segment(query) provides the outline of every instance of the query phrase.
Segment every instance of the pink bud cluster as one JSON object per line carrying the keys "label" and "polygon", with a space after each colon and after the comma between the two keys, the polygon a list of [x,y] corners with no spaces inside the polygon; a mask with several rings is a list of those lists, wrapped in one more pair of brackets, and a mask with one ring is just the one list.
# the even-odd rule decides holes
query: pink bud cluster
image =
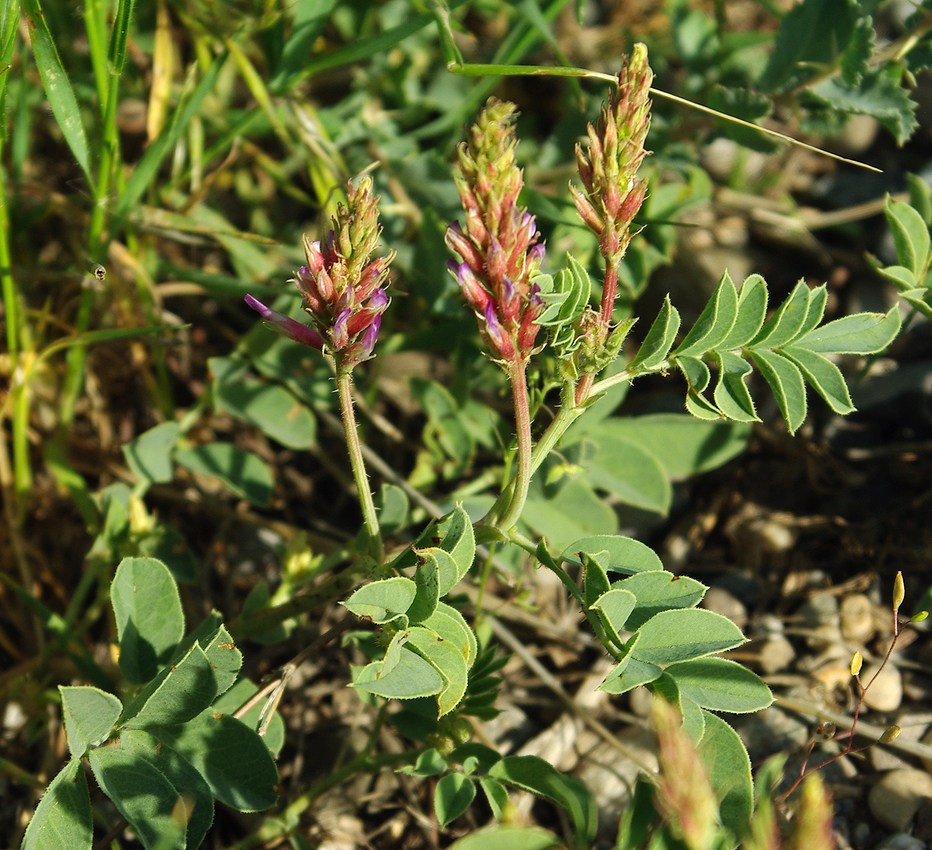
{"label": "pink bud cluster", "polygon": [[469,141],[459,146],[455,178],[466,217],[464,226],[454,222],[447,230],[446,243],[462,260],[458,263],[452,260],[449,265],[465,298],[476,314],[481,334],[497,358],[506,363],[525,363],[532,353],[539,328],[536,321],[544,311],[544,303],[531,279],[539,267],[544,254],[535,220],[518,202],[524,176],[513,158],[517,142],[514,130],[516,109],[513,104],[490,99],[471,129]]}
{"label": "pink bud cluster", "polygon": [[618,87],[608,102],[603,104],[597,125],[588,124],[586,151],[580,144],[576,146],[577,167],[585,192],[571,184],[570,189],[577,209],[584,222],[598,236],[600,249],[607,262],[617,264],[626,250],[632,236],[631,223],[646,197],[647,181],[636,176],[646,152],[644,146],[650,122],[650,108],[649,93],[653,78],[644,44],[636,44],[619,74]]}
{"label": "pink bud cluster", "polygon": [[372,196],[372,180],[368,176],[348,188],[347,206],[339,205],[333,228],[324,242],[303,238],[307,264],[296,271],[293,280],[303,298],[303,307],[314,323],[312,328],[270,309],[251,295],[245,297],[246,303],[284,334],[297,341],[332,354],[341,366],[349,368],[371,356],[389,300],[384,285],[394,253],[372,260],[371,256],[377,246],[380,230],[378,223],[378,196]]}

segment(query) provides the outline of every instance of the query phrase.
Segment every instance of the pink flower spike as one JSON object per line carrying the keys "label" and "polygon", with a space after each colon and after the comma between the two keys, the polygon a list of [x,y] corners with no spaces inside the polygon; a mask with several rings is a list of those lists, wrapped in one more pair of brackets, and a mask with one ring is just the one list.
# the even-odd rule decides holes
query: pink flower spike
{"label": "pink flower spike", "polygon": [[247,293],[243,298],[247,305],[261,316],[272,327],[295,341],[316,349],[321,350],[323,346],[323,338],[317,331],[291,318],[269,308],[253,296]]}

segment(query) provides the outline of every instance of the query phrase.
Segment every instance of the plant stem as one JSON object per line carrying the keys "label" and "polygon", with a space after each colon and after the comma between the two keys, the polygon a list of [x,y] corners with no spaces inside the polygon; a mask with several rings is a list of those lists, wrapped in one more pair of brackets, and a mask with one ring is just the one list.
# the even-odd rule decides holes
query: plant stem
{"label": "plant stem", "polygon": [[384,548],[361,447],[352,397],[352,382],[350,369],[337,362],[336,377],[339,403],[344,430],[344,434],[369,544],[369,552],[380,566],[384,559]]}
{"label": "plant stem", "polygon": [[532,473],[532,457],[533,447],[531,435],[531,422],[526,374],[526,361],[516,360],[510,364],[509,373],[513,397],[517,446],[515,467],[516,469],[510,502],[497,524],[503,531],[508,531],[517,523],[526,501]]}

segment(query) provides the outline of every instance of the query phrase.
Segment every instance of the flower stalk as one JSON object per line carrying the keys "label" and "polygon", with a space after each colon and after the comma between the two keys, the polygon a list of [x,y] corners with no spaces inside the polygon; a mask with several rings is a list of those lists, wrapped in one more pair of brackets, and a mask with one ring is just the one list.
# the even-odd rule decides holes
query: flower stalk
{"label": "flower stalk", "polygon": [[531,282],[545,254],[535,218],[518,202],[523,183],[523,173],[514,160],[517,141],[514,129],[515,105],[490,99],[470,131],[469,141],[460,145],[454,177],[466,216],[464,224],[454,223],[447,229],[446,244],[461,260],[450,262],[450,268],[466,301],[474,311],[484,341],[493,358],[509,376],[515,414],[516,440],[515,480],[504,490],[511,495],[502,513],[497,516],[501,498],[484,521],[508,530],[516,523],[526,500],[531,474],[531,453],[533,448],[526,371],[540,328],[536,322],[546,308],[537,285]]}
{"label": "flower stalk", "polygon": [[372,356],[381,326],[382,316],[390,302],[385,287],[394,252],[373,259],[381,231],[378,219],[378,196],[374,196],[372,179],[366,175],[355,185],[349,184],[346,206],[340,205],[327,238],[321,242],[304,237],[306,264],[296,271],[293,279],[302,297],[302,306],[312,320],[311,327],[268,307],[252,295],[245,295],[245,302],[276,330],[296,341],[321,351],[333,362],[346,442],[372,557],[380,564],[384,553],[374,504],[363,457],[352,399],[352,369]]}
{"label": "flower stalk", "polygon": [[646,198],[647,180],[636,175],[646,154],[645,143],[650,123],[650,89],[653,78],[644,44],[636,44],[619,74],[617,87],[608,102],[603,104],[598,122],[588,125],[586,147],[576,145],[577,169],[583,188],[570,184],[570,191],[579,215],[597,238],[605,269],[600,309],[583,318],[581,326],[587,343],[580,348],[587,361],[580,370],[582,374],[576,389],[576,402],[581,403],[590,395],[600,362],[613,356],[612,346],[621,340],[613,336],[612,319],[618,287],[620,263],[634,235],[633,220]]}

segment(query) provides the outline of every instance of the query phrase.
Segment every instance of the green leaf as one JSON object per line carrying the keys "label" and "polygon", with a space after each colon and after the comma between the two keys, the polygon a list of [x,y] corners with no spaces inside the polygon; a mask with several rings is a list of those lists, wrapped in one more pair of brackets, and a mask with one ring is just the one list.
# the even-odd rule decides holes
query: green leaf
{"label": "green leaf", "polygon": [[581,463],[591,486],[604,491],[625,503],[642,509],[664,514],[668,511],[672,500],[672,487],[659,459],[636,443],[593,432],[587,436],[596,450]]}
{"label": "green leaf", "polygon": [[610,588],[609,580],[605,569],[597,560],[581,549],[577,554],[583,565],[583,597],[585,605],[591,608],[601,596],[605,594]]}
{"label": "green leaf", "polygon": [[509,825],[496,825],[491,827],[475,831],[451,845],[449,850],[549,850],[563,846],[561,840],[554,834],[540,827],[529,827]]}
{"label": "green leaf", "polygon": [[416,653],[402,648],[397,657],[397,662],[373,662],[365,666],[359,673],[353,684],[356,689],[389,699],[412,699],[437,695],[447,687],[447,683],[434,666]]}
{"label": "green leaf", "polygon": [[448,767],[447,759],[435,748],[430,748],[420,753],[414,766],[399,768],[397,772],[411,775],[425,777],[436,776],[446,771]]}
{"label": "green leaf", "polygon": [[226,692],[236,681],[242,666],[243,658],[242,654],[235,644],[232,637],[225,627],[221,626],[209,641],[199,641],[202,648],[212,669],[216,690],[218,696]]}
{"label": "green leaf", "polygon": [[271,469],[258,455],[227,443],[217,442],[176,451],[175,462],[193,472],[218,479],[234,494],[260,507],[266,507],[270,502],[274,485]]}
{"label": "green leaf", "polygon": [[450,773],[440,779],[437,784],[434,796],[434,810],[441,827],[444,828],[468,809],[474,800],[476,791],[474,781],[459,773]]}
{"label": "green leaf", "polygon": [[704,609],[662,610],[638,629],[639,639],[633,651],[634,657],[641,661],[653,664],[666,664],[693,659],[731,649],[747,642],[739,627],[723,616]]}
{"label": "green leaf", "polygon": [[438,713],[441,717],[453,710],[461,701],[466,691],[468,679],[468,670],[466,660],[458,647],[432,630],[419,626],[415,626],[408,630],[406,646],[415,650],[436,669],[444,681],[444,686],[437,695]]}
{"label": "green leaf", "polygon": [[899,264],[909,269],[917,281],[924,279],[930,260],[930,239],[929,228],[920,213],[907,203],[888,199],[883,210],[892,234]]}
{"label": "green leaf", "polygon": [[627,692],[639,686],[656,681],[663,673],[662,668],[656,665],[644,662],[632,657],[628,657],[617,665],[606,677],[598,689],[607,693],[619,695]]}
{"label": "green leaf", "polygon": [[89,752],[88,757],[92,771],[99,785],[138,836],[146,850],[168,850],[172,848],[185,849],[185,824],[187,820],[186,806],[182,797],[167,778],[147,759],[138,753],[112,748],[96,748]]}
{"label": "green leaf", "polygon": [[42,797],[27,827],[20,850],[91,850],[93,839],[93,825],[88,788],[81,759],[75,758],[67,763],[51,782]]}
{"label": "green leaf", "polygon": [[188,721],[208,707],[217,695],[217,688],[212,666],[200,645],[195,644],[181,660],[170,668],[167,674],[128,722],[132,727],[146,727],[154,725],[170,726]]}
{"label": "green leaf", "polygon": [[862,313],[846,316],[828,323],[794,341],[794,348],[803,348],[819,353],[856,354],[873,354],[881,351],[887,347],[899,331],[900,325],[900,316],[898,310],[895,306],[885,314],[875,313]]}
{"label": "green leaf", "polygon": [[313,445],[316,439],[316,424],[309,408],[283,387],[256,380],[238,378],[230,381],[218,380],[214,382],[214,397],[217,409],[225,411],[258,428],[264,433],[284,446],[294,449],[306,449]]}
{"label": "green leaf", "polygon": [[380,529],[385,536],[395,533],[408,525],[409,519],[410,502],[406,493],[402,488],[392,484],[383,483],[380,489],[377,503],[378,516]]}
{"label": "green leaf", "polygon": [[719,378],[714,393],[715,404],[724,415],[733,421],[742,422],[760,421],[745,381],[753,371],[752,366],[742,357],[726,350],[715,353],[719,369]]}
{"label": "green leaf", "polygon": [[764,325],[751,344],[752,350],[778,348],[789,343],[799,336],[809,315],[810,290],[807,284],[800,280],[783,303]]}
{"label": "green leaf", "polygon": [[637,603],[637,598],[629,590],[613,588],[600,596],[589,608],[598,611],[608,629],[615,633],[620,633],[625,627],[629,617]]}
{"label": "green leaf", "polygon": [[123,453],[129,467],[137,476],[145,480],[157,483],[166,483],[172,480],[173,474],[171,455],[181,433],[181,428],[176,422],[166,422],[155,426],[123,446]]}
{"label": "green leaf", "polygon": [[632,574],[646,571],[663,570],[663,566],[658,555],[650,547],[638,540],[620,535],[593,535],[578,539],[566,547],[560,556],[560,560],[569,561],[580,564],[579,553],[585,552],[598,561],[606,570],[626,574]]}
{"label": "green leaf", "polygon": [[909,193],[910,204],[928,226],[932,226],[932,184],[915,174],[908,173],[906,177]]}
{"label": "green leaf", "polygon": [[540,757],[529,756],[507,756],[492,766],[488,773],[490,777],[530,792],[563,807],[569,815],[577,835],[577,845],[584,847],[590,847],[595,836],[597,825],[597,811],[593,800],[581,782],[560,772]]}
{"label": "green leaf", "polygon": [[825,284],[809,290],[809,302],[806,316],[798,332],[797,337],[802,336],[808,333],[817,327],[822,320],[827,303],[827,288]]}
{"label": "green leaf", "polygon": [[680,317],[678,311],[673,307],[667,294],[660,310],[637,353],[628,366],[628,372],[645,372],[658,368],[666,358],[675,339],[680,323]]}
{"label": "green leaf", "polygon": [[677,355],[675,359],[675,364],[680,370],[687,382],[691,390],[701,394],[709,384],[711,375],[707,365],[698,357]]}
{"label": "green leaf", "polygon": [[809,78],[821,68],[833,65],[843,49],[852,38],[859,15],[858,4],[847,0],[803,0],[784,15],[765,71],[758,84],[765,90],[784,90]]}
{"label": "green leaf", "polygon": [[475,635],[463,616],[459,611],[446,603],[440,602],[432,615],[420,624],[433,631],[454,645],[465,659],[468,667],[471,667],[477,656],[478,647]]}
{"label": "green leaf", "polygon": [[784,356],[794,363],[802,372],[808,382],[830,406],[833,411],[841,415],[847,415],[855,410],[851,400],[845,380],[837,366],[821,355],[802,348],[789,347],[782,352]]}
{"label": "green leaf", "polygon": [[915,114],[917,105],[909,96],[908,92],[893,75],[882,70],[865,74],[858,86],[847,85],[839,77],[833,77],[822,81],[807,91],[807,97],[812,98],[819,105],[840,113],[867,115],[871,116],[886,128],[895,138],[899,146],[907,141],[918,126]]}
{"label": "green leaf", "polygon": [[546,497],[539,476],[532,481],[528,499],[521,520],[539,534],[546,536],[555,549],[560,549],[573,540],[583,536],[613,532],[617,526],[617,519],[613,510],[594,491],[587,481],[578,476],[560,487],[552,497]]}
{"label": "green leaf", "polygon": [[760,350],[748,352],[750,357],[770,387],[790,434],[795,433],[805,419],[807,407],[805,386],[802,373],[796,364],[777,352]]}
{"label": "green leaf", "polygon": [[[423,552],[419,552],[419,561],[414,578],[416,589],[415,597],[407,610],[408,619],[412,623],[419,623],[429,618],[436,610],[439,600],[439,577],[440,573],[437,555],[427,555]],[[441,550],[425,550],[429,552],[439,552],[452,562],[452,556]]]}
{"label": "green leaf", "polygon": [[504,786],[496,780],[486,777],[480,777],[478,781],[494,818],[497,822],[504,818],[508,803],[508,793]]}
{"label": "green leaf", "polygon": [[707,351],[716,349],[722,341],[727,339],[736,322],[738,313],[738,300],[736,288],[726,272],[721,279],[713,295],[680,345],[674,353],[677,358],[694,355],[700,355]]}
{"label": "green leaf", "polygon": [[29,35],[36,66],[50,107],[60,130],[72,154],[84,173],[90,186],[96,186],[90,168],[90,155],[80,109],[75,96],[68,73],[63,65],[53,38],[38,0],[24,0],[24,10],[29,20]]}
{"label": "green leaf", "polygon": [[[266,723],[265,734],[260,736],[274,760],[284,745],[285,733],[284,722],[278,710],[273,712],[269,720],[266,715],[270,708],[269,700],[275,698],[273,693],[266,699],[257,701],[253,699],[259,692],[257,685],[249,679],[239,678],[234,685],[212,703],[211,712],[231,715],[251,729],[258,732],[261,724]],[[251,703],[251,707],[242,712],[247,703]]]}
{"label": "green leaf", "polygon": [[636,443],[659,460],[668,476],[677,481],[718,467],[745,451],[751,428],[745,424],[722,422],[704,422],[689,415],[672,413],[629,417],[615,417],[596,426],[595,433],[604,432],[621,439]]}
{"label": "green leaf", "polygon": [[59,686],[68,746],[73,758],[81,758],[89,748],[99,745],[108,738],[123,709],[122,704],[118,698],[97,688],[86,686]]}
{"label": "green leaf", "polygon": [[699,604],[708,588],[703,584],[687,576],[675,575],[666,571],[639,573],[615,583],[613,587],[633,593],[637,601],[636,608],[627,621],[627,628],[631,631],[639,629],[654,616],[664,610],[692,608]]}
{"label": "green leaf", "polygon": [[415,549],[415,553],[418,559],[418,570],[424,569],[424,564],[429,564],[428,569],[432,570],[436,576],[438,597],[443,596],[450,592],[465,574],[468,570],[468,563],[464,569],[459,565],[452,554],[438,547],[423,549]]}
{"label": "green leaf", "polygon": [[196,769],[205,780],[216,798],[225,804],[241,811],[259,811],[273,806],[277,799],[278,772],[266,745],[255,731],[233,717],[209,709],[197,717],[181,726],[150,728],[149,732],[176,751]]}
{"label": "green leaf", "polygon": [[416,598],[417,586],[413,580],[403,577],[398,576],[365,584],[356,590],[347,601],[340,603],[357,616],[378,623],[386,623],[406,613]]}
{"label": "green leaf", "polygon": [[157,673],[159,664],[168,657],[184,633],[184,617],[176,583],[167,567],[160,561],[150,558],[124,558],[118,567],[111,585],[111,603],[114,611],[120,648],[119,664],[122,673],[132,683],[139,683],[149,680]]}
{"label": "green leaf", "polygon": [[773,702],[773,697],[769,689],[757,675],[740,664],[730,660],[714,657],[670,664],[664,673],[673,678],[681,695],[690,699],[704,708],[716,711],[724,711],[732,713],[751,713],[765,708]]}
{"label": "green leaf", "polygon": [[120,737],[120,745],[123,750],[140,757],[155,767],[184,798],[187,819],[186,842],[187,850],[196,850],[201,844],[213,821],[214,813],[214,803],[210,788],[194,767],[173,749],[145,731],[139,730],[125,730]]}
{"label": "green leaf", "polygon": [[699,745],[699,754],[709,770],[709,776],[714,790],[720,802],[720,817],[723,825],[735,835],[746,835],[753,807],[753,786],[750,762],[746,749],[735,731],[722,719],[707,711],[703,711],[705,722],[705,731]]}
{"label": "green leaf", "polygon": [[460,503],[451,512],[436,523],[432,530],[432,534],[440,539],[435,545],[452,556],[456,569],[456,578],[452,585],[448,585],[450,577],[441,572],[440,587],[440,596],[446,595],[455,584],[463,578],[471,566],[475,557],[476,546],[473,526],[468,514]]}
{"label": "green leaf", "polygon": [[745,279],[741,287],[738,298],[738,313],[734,325],[728,335],[718,344],[717,349],[722,351],[737,349],[747,345],[759,332],[765,319],[768,300],[768,293],[766,283],[760,275],[754,274]]}

